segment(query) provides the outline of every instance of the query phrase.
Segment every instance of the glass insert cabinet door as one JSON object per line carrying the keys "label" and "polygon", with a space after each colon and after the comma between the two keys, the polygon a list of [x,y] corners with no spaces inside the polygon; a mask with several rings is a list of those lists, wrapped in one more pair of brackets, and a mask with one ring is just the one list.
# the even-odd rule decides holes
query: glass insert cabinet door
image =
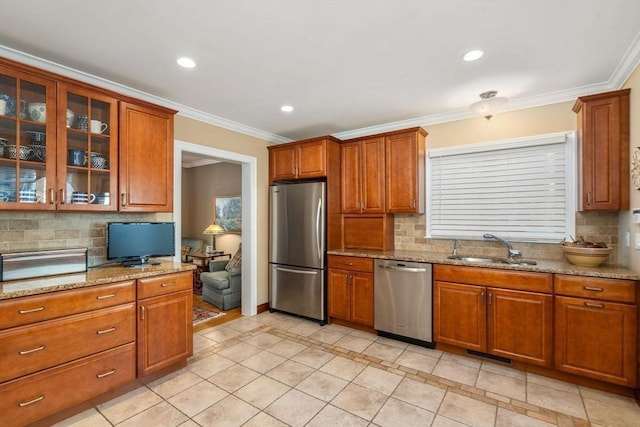
{"label": "glass insert cabinet door", "polygon": [[65,112],[59,116],[58,121],[59,136],[58,147],[58,183],[59,210],[117,210],[117,137],[118,133],[117,120],[117,100],[83,88],[60,85],[58,100],[58,111]]}
{"label": "glass insert cabinet door", "polygon": [[50,210],[57,209],[54,188],[48,189],[46,184],[47,180],[55,180],[56,152],[56,85],[54,81],[23,73],[18,70],[0,65],[0,209],[29,209]]}

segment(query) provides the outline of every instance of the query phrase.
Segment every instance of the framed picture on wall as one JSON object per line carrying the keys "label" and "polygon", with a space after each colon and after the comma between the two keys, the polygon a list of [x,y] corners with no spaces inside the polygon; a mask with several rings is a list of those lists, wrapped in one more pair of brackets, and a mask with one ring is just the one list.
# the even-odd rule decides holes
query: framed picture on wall
{"label": "framed picture on wall", "polygon": [[241,233],[241,221],[242,217],[241,206],[241,198],[239,195],[235,196],[224,196],[214,197],[213,204],[214,218],[214,222],[221,226],[227,233]]}

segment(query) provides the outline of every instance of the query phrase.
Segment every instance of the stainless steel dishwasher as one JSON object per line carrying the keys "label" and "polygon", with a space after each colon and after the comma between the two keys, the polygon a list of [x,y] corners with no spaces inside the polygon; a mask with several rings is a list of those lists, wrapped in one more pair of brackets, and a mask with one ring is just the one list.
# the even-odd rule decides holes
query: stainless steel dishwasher
{"label": "stainless steel dishwasher", "polygon": [[432,347],[436,344],[432,343],[432,265],[427,263],[385,260],[376,260],[374,275],[374,315],[375,319],[374,326],[380,335],[403,340],[424,346]]}

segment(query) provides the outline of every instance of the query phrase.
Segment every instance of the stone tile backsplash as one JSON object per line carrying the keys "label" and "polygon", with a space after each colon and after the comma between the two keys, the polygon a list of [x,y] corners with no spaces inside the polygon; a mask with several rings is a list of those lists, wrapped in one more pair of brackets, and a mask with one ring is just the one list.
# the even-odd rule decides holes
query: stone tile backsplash
{"label": "stone tile backsplash", "polygon": [[[453,240],[445,239],[429,239],[424,237],[426,233],[426,214],[395,214],[395,248],[399,250],[409,250],[451,253],[453,245]],[[608,264],[618,264],[618,212],[576,212],[576,236],[583,236],[585,240],[604,242],[612,249]],[[514,248],[521,250],[525,259],[564,259],[560,244],[522,243],[515,242]],[[458,253],[465,255],[504,256],[506,252],[501,244],[484,240],[462,240]]]}
{"label": "stone tile backsplash", "polygon": [[0,213],[0,252],[59,248],[82,247],[88,247],[89,267],[106,262],[106,223],[112,221],[160,221],[155,213],[81,213],[59,212],[31,212],[5,211]]}

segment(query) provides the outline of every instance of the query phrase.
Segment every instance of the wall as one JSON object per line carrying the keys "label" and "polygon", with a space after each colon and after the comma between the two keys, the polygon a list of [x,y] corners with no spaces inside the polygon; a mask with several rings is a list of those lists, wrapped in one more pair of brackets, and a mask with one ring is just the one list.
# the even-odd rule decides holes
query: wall
{"label": "wall", "polygon": [[271,145],[269,142],[188,118],[176,116],[174,132],[175,138],[182,141],[212,147],[218,149],[255,157],[257,165],[257,228],[256,232],[257,238],[257,304],[268,303],[268,151],[266,147]]}
{"label": "wall", "polygon": [[[624,88],[631,88],[630,97],[630,159],[635,147],[640,147],[640,66],[638,66],[625,83]],[[640,225],[633,224],[631,210],[640,208],[640,192],[631,185],[630,194],[630,211],[620,212],[620,243],[625,241],[624,236],[626,232],[630,232],[632,248],[636,232],[640,234]],[[620,244],[621,259],[623,264],[635,271],[640,273],[640,251]]]}
{"label": "wall", "polygon": [[[480,117],[424,127],[429,134],[426,140],[427,149],[499,140],[558,132],[576,130],[576,116],[571,109],[574,101],[566,102],[511,112],[499,113],[489,120]],[[451,252],[453,241],[445,239],[426,239],[426,215],[395,215],[395,245],[398,250],[421,250],[445,253]],[[613,248],[609,263],[618,263],[618,244],[619,238],[618,213],[600,212],[578,213],[576,215],[576,234],[590,240],[603,241]],[[545,244],[529,244],[515,243],[515,247],[522,250],[524,258],[543,259],[559,259],[563,256],[559,245]],[[458,253],[497,256],[504,256],[505,249],[502,245],[481,240],[475,241],[462,241],[462,248]]]}
{"label": "wall", "polygon": [[[212,236],[202,234],[203,230],[213,222],[213,199],[218,196],[241,195],[242,165],[224,162],[214,164],[190,168],[183,168],[182,183],[182,236],[186,236],[203,239],[210,245],[212,241]],[[224,234],[216,237],[216,248],[230,254],[235,253],[241,240],[241,234]],[[183,202],[188,199],[188,203]]]}

